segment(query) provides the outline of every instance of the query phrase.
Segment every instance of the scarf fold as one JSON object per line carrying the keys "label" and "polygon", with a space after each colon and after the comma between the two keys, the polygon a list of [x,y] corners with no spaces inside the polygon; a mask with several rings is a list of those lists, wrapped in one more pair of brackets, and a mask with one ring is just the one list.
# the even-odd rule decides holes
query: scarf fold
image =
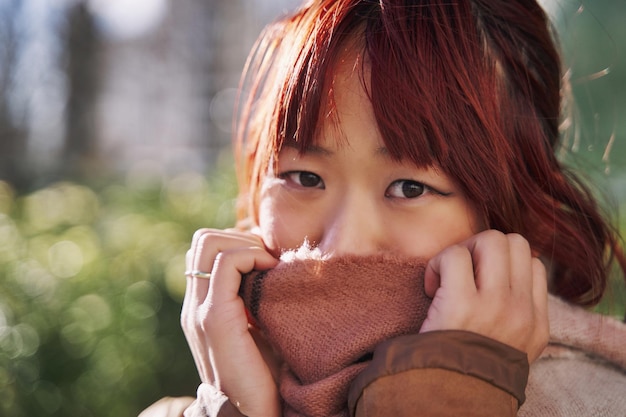
{"label": "scarf fold", "polygon": [[281,372],[279,387],[285,406],[285,416],[347,416],[346,400],[350,384],[359,372],[367,365],[376,346],[382,341],[398,336],[418,332],[427,313],[431,300],[425,295],[423,286],[425,265],[424,260],[401,258],[382,255],[371,257],[348,256],[325,259],[297,258],[281,262],[273,270],[244,276],[240,292],[248,310],[286,365]]}

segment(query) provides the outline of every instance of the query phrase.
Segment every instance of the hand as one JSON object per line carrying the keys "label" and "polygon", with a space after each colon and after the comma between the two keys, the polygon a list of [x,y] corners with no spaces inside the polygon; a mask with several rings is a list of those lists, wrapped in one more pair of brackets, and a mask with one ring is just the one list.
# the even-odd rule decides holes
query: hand
{"label": "hand", "polygon": [[188,276],[181,316],[181,324],[196,364],[202,382],[210,383],[225,393],[243,414],[250,416],[280,416],[279,396],[270,368],[258,347],[250,331],[243,301],[238,295],[242,274],[255,270],[266,270],[275,266],[278,260],[268,253],[260,238],[252,234],[228,230],[201,229],[194,234],[191,248],[187,254],[187,269],[210,272],[210,279]]}
{"label": "hand", "polygon": [[477,333],[506,344],[527,353],[530,364],[536,359],[548,342],[549,330],[547,307],[547,286],[546,271],[541,261],[532,255],[528,242],[520,234],[506,234],[497,231],[489,230],[478,234],[459,244],[449,247],[430,260],[425,273],[425,291],[433,300],[426,319],[420,332],[439,330],[465,330]]}

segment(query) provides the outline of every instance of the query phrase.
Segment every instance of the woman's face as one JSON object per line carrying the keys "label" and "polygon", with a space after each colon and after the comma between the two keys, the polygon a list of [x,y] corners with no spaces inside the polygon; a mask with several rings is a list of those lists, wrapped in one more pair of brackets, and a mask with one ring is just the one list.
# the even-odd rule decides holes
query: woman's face
{"label": "woman's face", "polygon": [[446,247],[463,240],[483,229],[471,204],[448,177],[434,168],[417,168],[413,163],[393,161],[383,144],[374,119],[371,105],[362,85],[355,56],[348,56],[339,63],[332,85],[331,105],[326,105],[325,117],[314,145],[301,154],[292,144],[285,144],[279,156],[277,170],[266,177],[262,186],[259,210],[259,227],[261,235],[271,252],[278,256],[282,251],[300,247],[305,240],[328,255],[368,255],[386,252],[429,259]]}

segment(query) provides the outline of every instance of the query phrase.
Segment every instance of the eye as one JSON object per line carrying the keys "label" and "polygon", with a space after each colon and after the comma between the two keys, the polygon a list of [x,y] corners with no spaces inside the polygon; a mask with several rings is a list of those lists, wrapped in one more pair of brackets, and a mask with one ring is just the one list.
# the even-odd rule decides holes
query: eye
{"label": "eye", "polygon": [[386,197],[397,198],[404,198],[411,199],[419,197],[427,193],[432,191],[428,186],[422,183],[416,181],[408,180],[397,180],[392,183],[387,189],[385,195]]}
{"label": "eye", "polygon": [[290,171],[279,175],[280,178],[287,180],[305,188],[315,188],[324,189],[325,187],[323,182],[320,176],[311,172],[305,171]]}

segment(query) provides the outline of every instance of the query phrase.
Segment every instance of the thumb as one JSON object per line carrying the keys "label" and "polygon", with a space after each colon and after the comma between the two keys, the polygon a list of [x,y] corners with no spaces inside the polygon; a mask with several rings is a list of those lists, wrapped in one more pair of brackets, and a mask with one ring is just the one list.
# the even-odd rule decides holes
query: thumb
{"label": "thumb", "polygon": [[426,294],[433,299],[439,287],[445,286],[460,294],[476,290],[474,278],[472,255],[469,248],[464,244],[459,244],[447,248],[438,254],[429,261],[426,268],[424,280],[424,286]]}
{"label": "thumb", "polygon": [[436,292],[440,286],[441,282],[440,269],[441,264],[439,255],[429,261],[425,269],[424,280],[424,289],[427,296],[431,298],[434,298]]}

